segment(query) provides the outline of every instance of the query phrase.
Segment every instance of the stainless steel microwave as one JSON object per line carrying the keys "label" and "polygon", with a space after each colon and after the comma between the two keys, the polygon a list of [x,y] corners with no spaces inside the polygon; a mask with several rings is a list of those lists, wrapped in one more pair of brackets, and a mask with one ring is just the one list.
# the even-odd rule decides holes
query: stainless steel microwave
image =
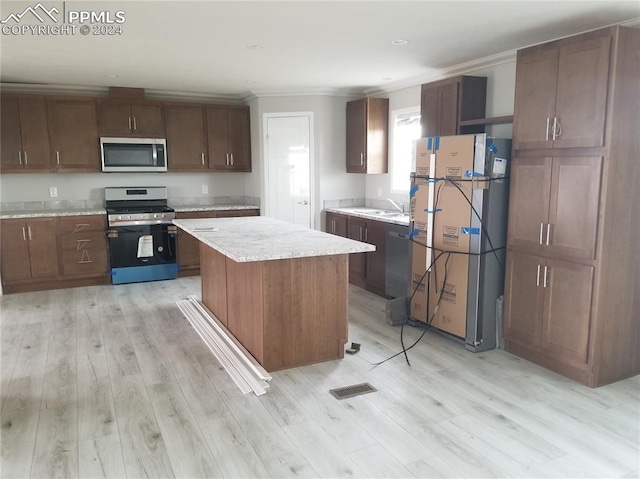
{"label": "stainless steel microwave", "polygon": [[167,172],[166,142],[164,139],[122,138],[102,137],[100,139],[102,166],[102,172]]}

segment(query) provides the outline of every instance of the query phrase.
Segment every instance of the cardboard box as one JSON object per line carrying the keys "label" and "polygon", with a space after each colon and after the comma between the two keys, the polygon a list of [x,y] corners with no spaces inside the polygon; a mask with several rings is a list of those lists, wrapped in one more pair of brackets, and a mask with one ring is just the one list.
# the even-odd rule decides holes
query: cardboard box
{"label": "cardboard box", "polygon": [[422,176],[429,176],[430,170],[430,164],[431,154],[433,153],[432,148],[428,149],[429,138],[421,138],[414,142],[415,169],[416,174]]}
{"label": "cardboard box", "polygon": [[[427,319],[434,315],[431,325],[441,330],[462,338],[466,337],[467,307],[468,281],[469,257],[465,255],[451,254],[447,263],[447,253],[439,257],[430,273],[429,292],[429,309]],[[445,262],[446,264],[446,283],[445,280]]]}
{"label": "cardboard box", "polygon": [[[433,246],[438,249],[452,251],[469,252],[470,234],[475,231],[470,229],[473,212],[470,204],[465,197],[472,200],[472,181],[457,182],[458,187],[443,180],[435,182],[434,203],[435,212],[433,226]],[[435,177],[440,178],[447,178],[455,180],[466,179],[467,172],[473,172],[475,145],[475,135],[462,135],[462,136],[440,137],[436,156]]]}
{"label": "cardboard box", "polygon": [[429,277],[425,274],[426,270],[426,266],[427,251],[425,247],[416,243],[412,243],[412,269],[411,273],[412,283],[412,293],[416,290],[410,303],[410,316],[415,320],[426,322],[427,302],[426,283]]}
{"label": "cardboard box", "polygon": [[422,184],[416,184],[412,190],[412,194],[410,200],[411,213],[414,223],[414,228],[424,231],[427,231],[427,222],[429,215],[427,214],[428,204],[429,186],[427,182]]}

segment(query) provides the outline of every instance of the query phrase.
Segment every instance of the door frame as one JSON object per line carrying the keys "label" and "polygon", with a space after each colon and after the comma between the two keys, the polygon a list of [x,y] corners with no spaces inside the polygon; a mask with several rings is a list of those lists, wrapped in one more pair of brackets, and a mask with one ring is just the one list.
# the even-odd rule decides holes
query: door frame
{"label": "door frame", "polygon": [[309,120],[309,200],[310,222],[310,228],[315,230],[315,177],[314,144],[314,113],[311,111],[299,111],[295,112],[263,113],[263,133],[264,166],[265,215],[269,216],[271,211],[273,198],[271,198],[270,183],[269,148],[267,136],[268,134],[268,122],[269,118],[297,117],[307,117]]}

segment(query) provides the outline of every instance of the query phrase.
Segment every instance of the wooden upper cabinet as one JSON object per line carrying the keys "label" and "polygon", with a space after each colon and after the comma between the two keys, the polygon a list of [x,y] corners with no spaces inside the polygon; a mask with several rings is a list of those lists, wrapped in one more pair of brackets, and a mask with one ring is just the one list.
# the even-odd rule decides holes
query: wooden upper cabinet
{"label": "wooden upper cabinet", "polygon": [[486,89],[487,81],[486,77],[458,76],[449,79],[422,85],[421,90],[421,119],[422,137],[447,136],[483,131],[482,125],[471,127],[461,127],[459,122],[484,118],[486,109]]}
{"label": "wooden upper cabinet", "polygon": [[209,159],[209,169],[216,171],[236,171],[247,172],[251,171],[250,140],[249,108],[232,109],[207,108],[207,132]]}
{"label": "wooden upper cabinet", "polygon": [[205,125],[205,110],[200,106],[165,106],[165,117],[168,164],[168,169],[174,171],[202,171],[208,169],[207,148]]}
{"label": "wooden upper cabinet", "polygon": [[367,98],[363,99],[347,102],[346,113],[346,168],[348,173],[362,173],[379,174],[388,172],[388,133],[389,111],[389,100],[381,98]]}
{"label": "wooden upper cabinet", "polygon": [[91,100],[77,99],[52,99],[49,103],[49,128],[53,154],[52,162],[57,171],[101,171],[98,140],[95,102]]}
{"label": "wooden upper cabinet", "polygon": [[109,100],[105,100],[98,103],[98,128],[100,136],[113,136],[159,138],[164,138],[164,123],[161,106],[151,104],[139,105]]}
{"label": "wooden upper cabinet", "polygon": [[46,103],[43,97],[8,97],[2,96],[1,136],[2,140],[1,155],[1,167],[3,172],[50,171],[51,163],[47,123]]}
{"label": "wooden upper cabinet", "polygon": [[604,145],[604,135],[611,42],[610,35],[580,40],[572,39],[519,51],[516,72],[516,91],[514,113],[514,149],[585,147],[595,147]]}
{"label": "wooden upper cabinet", "polygon": [[603,157],[515,157],[511,169],[510,211],[508,226],[508,246],[524,251],[561,258],[594,259],[595,255],[599,204],[600,204],[600,181]]}

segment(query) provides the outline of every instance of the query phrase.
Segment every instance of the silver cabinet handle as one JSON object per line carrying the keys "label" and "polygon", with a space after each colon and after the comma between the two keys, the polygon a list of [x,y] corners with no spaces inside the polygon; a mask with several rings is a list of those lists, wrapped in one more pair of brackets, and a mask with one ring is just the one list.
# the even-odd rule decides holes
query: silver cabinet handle
{"label": "silver cabinet handle", "polygon": [[550,121],[550,117],[547,117],[546,122],[546,127],[545,140],[548,141],[549,139],[549,131]]}
{"label": "silver cabinet handle", "polygon": [[364,164],[364,153],[361,153],[360,162],[361,166],[365,165]]}
{"label": "silver cabinet handle", "polygon": [[553,125],[552,130],[552,138],[553,140],[560,139],[562,131],[562,129],[560,121],[557,117],[554,117]]}
{"label": "silver cabinet handle", "polygon": [[550,242],[550,233],[551,225],[549,224],[547,224],[546,242],[546,246],[549,246]]}
{"label": "silver cabinet handle", "polygon": [[23,236],[23,240],[26,241],[26,233],[24,225],[22,228]]}
{"label": "silver cabinet handle", "polygon": [[361,225],[359,228],[359,240],[362,241],[363,239],[363,228]]}
{"label": "silver cabinet handle", "polygon": [[543,285],[544,288],[548,287],[547,286],[547,272],[548,268],[545,264],[544,270]]}
{"label": "silver cabinet handle", "polygon": [[538,263],[537,268],[537,276],[536,285],[539,286],[540,286],[540,273],[541,267]]}
{"label": "silver cabinet handle", "polygon": [[205,154],[203,153],[202,152],[201,157],[202,165],[205,165]]}
{"label": "silver cabinet handle", "polygon": [[60,165],[60,152],[58,151],[56,151],[56,157],[57,165]]}
{"label": "silver cabinet handle", "polygon": [[136,131],[137,129],[137,124],[136,119],[137,118],[133,117],[133,130]]}
{"label": "silver cabinet handle", "polygon": [[129,130],[132,130],[132,120],[131,115],[128,119]]}
{"label": "silver cabinet handle", "polygon": [[28,237],[31,242],[32,239],[32,234],[30,226],[27,227],[28,231]]}
{"label": "silver cabinet handle", "polygon": [[233,166],[234,164],[234,160],[233,153],[230,154],[231,165]]}
{"label": "silver cabinet handle", "polygon": [[540,229],[539,240],[539,244],[542,245],[543,243],[543,236],[544,224],[542,223],[540,223]]}
{"label": "silver cabinet handle", "polygon": [[20,149],[19,152],[19,164],[22,165],[22,153]]}
{"label": "silver cabinet handle", "polygon": [[364,228],[364,237],[365,235],[364,241],[367,242],[368,240],[368,229],[366,225]]}
{"label": "silver cabinet handle", "polygon": [[226,165],[229,166],[229,153],[226,153]]}
{"label": "silver cabinet handle", "polygon": [[28,164],[28,157],[27,152],[28,151],[24,150],[24,163],[26,167]]}
{"label": "silver cabinet handle", "polygon": [[336,225],[335,220],[332,220],[332,233],[336,234],[335,233],[336,229]]}

